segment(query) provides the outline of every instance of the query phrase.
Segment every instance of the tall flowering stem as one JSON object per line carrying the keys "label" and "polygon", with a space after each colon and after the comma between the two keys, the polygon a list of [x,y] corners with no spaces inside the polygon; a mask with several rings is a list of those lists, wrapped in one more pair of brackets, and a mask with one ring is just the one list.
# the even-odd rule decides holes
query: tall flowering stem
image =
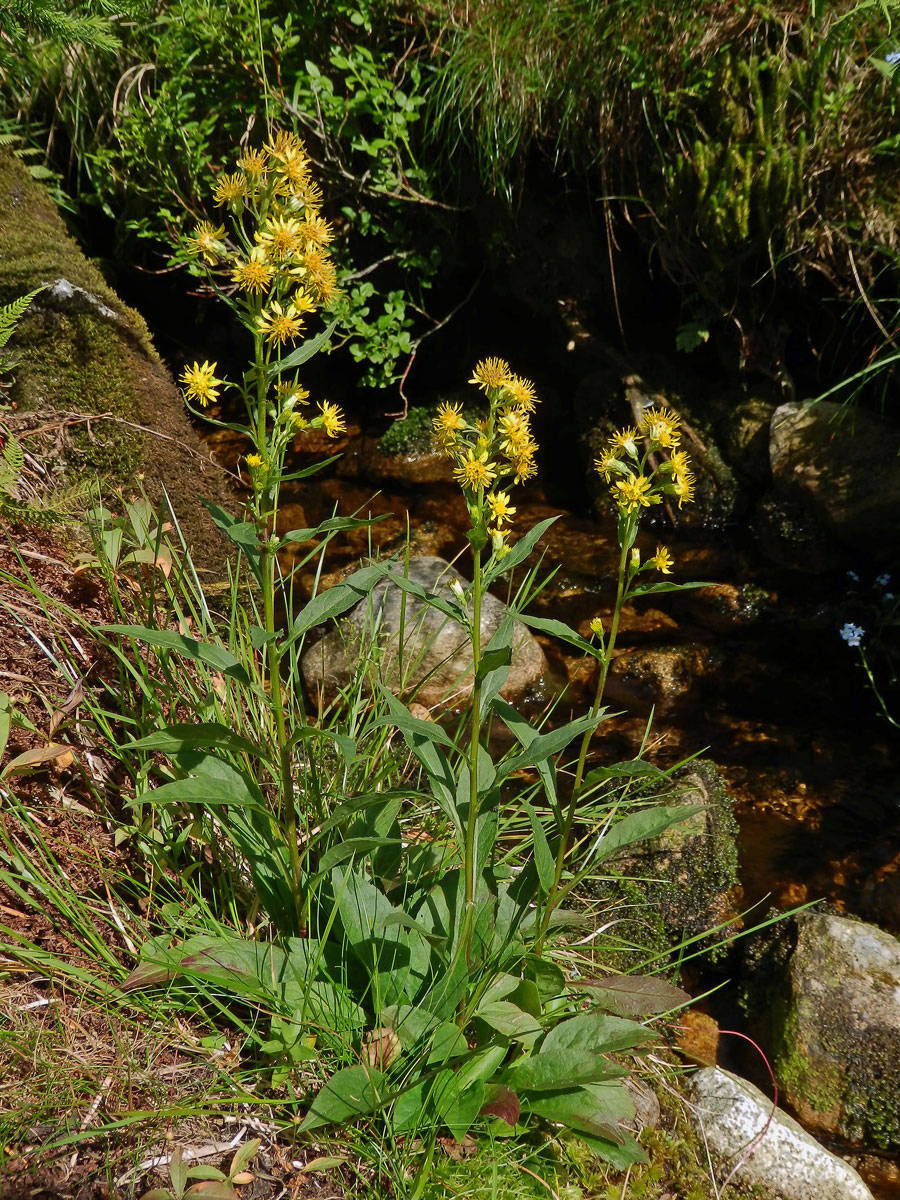
{"label": "tall flowering stem", "polygon": [[[687,454],[679,448],[680,436],[678,415],[665,408],[649,408],[637,428],[619,429],[594,464],[597,471],[609,486],[618,511],[617,535],[620,549],[615,600],[608,635],[604,634],[602,621],[595,617],[590,630],[598,640],[598,679],[590,716],[599,717],[624,606],[643,590],[636,579],[647,570],[669,575],[674,561],[668,549],[659,545],[654,555],[643,564],[635,544],[643,512],[662,503],[664,496],[676,498],[679,508],[693,499],[694,477]],[[536,949],[540,953],[553,913],[569,890],[562,882],[579,800],[582,796],[589,747],[595,725],[582,736],[569,804],[566,811],[556,855],[553,883],[540,921]]]}
{"label": "tall flowering stem", "polygon": [[486,553],[490,562],[501,561],[508,553],[509,528],[515,512],[507,487],[524,482],[536,473],[535,457],[537,446],[530,428],[530,416],[537,401],[533,383],[513,374],[508,364],[498,357],[479,361],[470,380],[484,395],[488,404],[486,416],[471,420],[460,405],[441,404],[433,423],[438,446],[455,462],[454,475],[464,494],[470,522],[468,537],[473,553],[472,614],[460,612],[469,627],[473,654],[473,687],[471,701],[469,761],[469,802],[464,835],[463,860],[465,895],[465,913],[459,951],[470,957],[475,914],[477,848],[476,840],[480,801],[478,756],[483,723],[481,673],[481,617]]}
{"label": "tall flowering stem", "polygon": [[303,921],[302,870],[298,842],[298,818],[280,665],[283,653],[276,630],[277,550],[277,516],[285,459],[298,434],[317,428],[333,438],[346,429],[339,407],[323,400],[315,412],[305,412],[309,396],[290,369],[310,356],[312,349],[293,346],[304,334],[309,316],[325,312],[337,293],[336,270],[330,258],[331,227],[321,214],[322,194],[312,178],[304,145],[292,132],[278,132],[262,148],[246,150],[237,161],[237,171],[220,175],[213,191],[214,203],[225,211],[230,229],[202,220],[182,244],[182,254],[236,313],[253,341],[252,365],[237,383],[215,377],[217,363],[195,363],[180,376],[189,405],[214,424],[224,425],[205,410],[218,402],[222,388],[238,391],[247,412],[247,426],[238,426],[253,445],[243,460],[251,491],[249,507],[255,528],[259,560],[256,575],[261,592],[266,643],[260,681],[268,696],[280,773],[277,814],[287,847],[299,929]]}

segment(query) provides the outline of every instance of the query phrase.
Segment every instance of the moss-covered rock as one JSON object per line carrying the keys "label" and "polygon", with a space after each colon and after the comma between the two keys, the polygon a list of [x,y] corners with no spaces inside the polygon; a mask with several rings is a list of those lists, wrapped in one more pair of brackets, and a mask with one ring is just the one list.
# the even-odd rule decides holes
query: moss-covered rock
{"label": "moss-covered rock", "polygon": [[43,290],[23,317],[12,344],[20,357],[10,398],[15,407],[9,423],[27,425],[26,413],[41,413],[41,424],[58,428],[57,446],[64,461],[53,466],[61,481],[98,477],[107,492],[118,487],[132,494],[140,481],[155,504],[167,491],[197,560],[209,566],[222,562],[220,538],[196,496],[203,495],[228,508],[235,505],[221,471],[202,447],[190,424],[178,390],[155,351],[143,319],[120,300],[72,240],[48,194],[8,151],[0,151],[0,305],[41,286]]}
{"label": "moss-covered rock", "polygon": [[[733,800],[714,763],[700,761],[689,764],[668,781],[659,794],[659,803],[668,806],[701,805],[700,811],[656,837],[615,858],[611,864],[619,877],[609,885],[633,906],[635,928],[631,939],[648,949],[670,948],[681,939],[710,931],[735,917],[734,896],[737,885],[737,826],[733,813]],[[628,931],[620,925],[616,931],[628,937]]]}
{"label": "moss-covered rock", "polygon": [[798,917],[795,945],[782,986],[771,1011],[775,1071],[785,1101],[811,1132],[894,1153],[900,1145],[900,941],[874,926],[828,913]]}

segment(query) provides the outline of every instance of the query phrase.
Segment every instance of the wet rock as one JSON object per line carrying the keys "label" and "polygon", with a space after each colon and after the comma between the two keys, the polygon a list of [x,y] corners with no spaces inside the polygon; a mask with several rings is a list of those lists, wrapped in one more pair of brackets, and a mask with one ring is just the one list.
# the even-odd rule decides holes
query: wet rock
{"label": "wet rock", "polygon": [[777,406],[768,398],[757,396],[748,396],[735,405],[729,412],[726,425],[723,448],[729,462],[737,473],[755,483],[767,483],[771,474],[769,447],[771,418]]}
{"label": "wet rock", "polygon": [[734,895],[737,884],[737,826],[733,813],[733,801],[714,763],[695,761],[666,781],[658,800],[669,808],[690,805],[703,806],[693,816],[668,828],[662,834],[612,859],[611,866],[622,877],[624,889],[640,911],[638,919],[646,925],[649,913],[655,914],[662,926],[662,943],[671,946],[673,939],[701,934],[735,917]]}
{"label": "wet rock", "polygon": [[337,468],[337,475],[342,478],[363,479],[374,483],[391,482],[409,486],[452,481],[453,462],[436,449],[424,449],[406,453],[387,453],[382,450],[377,439],[360,436],[352,440],[345,450]]}
{"label": "wet rock", "polygon": [[770,461],[776,489],[781,496],[797,501],[842,544],[882,561],[897,558],[896,531],[900,523],[900,428],[860,409],[847,410],[836,403],[826,402],[810,405],[793,402],[780,406],[772,416],[770,436]]}
{"label": "wet rock", "polygon": [[769,495],[761,498],[756,507],[752,522],[752,531],[761,554],[779,567],[791,571],[800,571],[806,574],[820,574],[839,568],[846,557],[823,523],[800,503],[783,496]]}
{"label": "wet rock", "polygon": [[692,1085],[693,1122],[726,1174],[735,1169],[735,1178],[765,1187],[783,1200],[872,1200],[872,1194],[854,1169],[823,1147],[794,1120],[778,1107],[772,1114],[772,1104],[761,1091],[749,1083],[717,1068],[707,1067],[695,1074]]}
{"label": "wet rock", "polygon": [[722,665],[722,654],[711,646],[700,642],[675,645],[637,647],[617,655],[611,665],[606,688],[606,696],[613,705],[626,707],[631,711],[647,713],[653,708],[659,716],[668,716],[675,710],[699,699],[701,681],[715,673]]}
{"label": "wet rock", "polygon": [[786,985],[773,1013],[776,1074],[787,1104],[813,1133],[840,1137],[851,1143],[890,1152],[900,1148],[900,941],[872,925],[829,914],[798,917],[796,943],[788,963]]}
{"label": "wet rock", "polygon": [[723,582],[682,593],[680,606],[702,627],[717,632],[728,632],[757,624],[761,619],[774,611],[776,597],[756,584],[746,583],[739,585]]}
{"label": "wet rock", "polygon": [[[387,578],[375,587],[369,598],[359,602],[339,625],[306,651],[302,660],[303,681],[311,693],[322,687],[330,695],[346,686],[358,671],[360,659],[374,660],[380,656],[380,677],[387,687],[404,689],[419,705],[432,706],[448,700],[456,703],[471,692],[472,651],[468,635],[459,624],[415,598],[406,594],[402,649],[403,676],[401,680],[400,632],[403,591]],[[516,697],[538,683],[547,666],[542,649],[528,629],[518,621],[514,625],[512,663],[502,695]],[[458,578],[466,587],[466,582],[445,559],[434,557],[410,558],[408,576],[432,594],[449,595],[449,585]],[[483,597],[481,620],[481,643],[484,648],[508,611],[505,605],[490,594]]]}

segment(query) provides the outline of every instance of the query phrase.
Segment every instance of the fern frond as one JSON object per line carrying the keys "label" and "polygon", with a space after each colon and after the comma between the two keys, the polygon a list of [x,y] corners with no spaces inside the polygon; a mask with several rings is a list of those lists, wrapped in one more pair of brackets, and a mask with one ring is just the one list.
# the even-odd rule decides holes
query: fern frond
{"label": "fern frond", "polygon": [[0,309],[0,348],[5,346],[15,329],[19,321],[31,302],[45,288],[41,286],[24,296],[18,298]]}

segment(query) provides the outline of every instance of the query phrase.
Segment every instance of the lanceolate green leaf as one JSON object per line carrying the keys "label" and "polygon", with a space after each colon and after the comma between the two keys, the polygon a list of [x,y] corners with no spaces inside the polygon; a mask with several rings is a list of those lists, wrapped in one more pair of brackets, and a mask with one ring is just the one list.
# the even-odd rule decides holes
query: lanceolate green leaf
{"label": "lanceolate green leaf", "polygon": [[505,777],[516,770],[533,766],[564,750],[571,742],[584,733],[597,727],[606,717],[605,709],[594,715],[588,714],[545,734],[539,734],[533,738],[525,749],[501,762],[498,767],[498,777]]}
{"label": "lanceolate green leaf", "polygon": [[673,825],[680,823],[702,810],[703,806],[693,805],[671,807],[663,806],[631,812],[609,827],[602,839],[595,853],[594,862],[598,863],[606,860],[628,845],[652,839]]}
{"label": "lanceolate green leaf", "polygon": [[300,1129],[307,1130],[330,1124],[342,1125],[355,1118],[375,1111],[381,1105],[383,1088],[381,1073],[374,1069],[361,1066],[355,1066],[338,1071],[326,1083],[314,1099]]}
{"label": "lanceolate green leaf", "polygon": [[485,588],[489,587],[496,578],[522,563],[531,554],[541,537],[558,518],[554,516],[541,521],[515,543],[507,556],[499,560],[495,559],[485,572],[483,580]]}
{"label": "lanceolate green leaf", "polygon": [[173,650],[192,660],[200,661],[217,671],[249,686],[251,681],[243,665],[224,647],[212,643],[202,642],[168,630],[158,630],[136,625],[126,625],[112,624],[97,627],[103,632],[115,633],[163,650]]}
{"label": "lanceolate green leaf", "polygon": [[268,369],[269,378],[274,378],[288,370],[292,370],[302,365],[322,349],[329,340],[338,322],[334,321],[328,327],[315,337],[304,342],[289,354],[271,364]]}
{"label": "lanceolate green leaf", "polygon": [[381,578],[388,573],[391,563],[386,561],[356,571],[336,585],[313,598],[300,611],[292,622],[290,635],[284,644],[285,648],[310,629],[342,614],[364,597]]}
{"label": "lanceolate green leaf", "polygon": [[177,753],[186,749],[209,747],[223,751],[242,752],[268,759],[270,754],[256,743],[235,732],[218,722],[201,722],[197,723],[176,723],[139,739],[129,744],[128,749],[156,750],[169,754]]}

